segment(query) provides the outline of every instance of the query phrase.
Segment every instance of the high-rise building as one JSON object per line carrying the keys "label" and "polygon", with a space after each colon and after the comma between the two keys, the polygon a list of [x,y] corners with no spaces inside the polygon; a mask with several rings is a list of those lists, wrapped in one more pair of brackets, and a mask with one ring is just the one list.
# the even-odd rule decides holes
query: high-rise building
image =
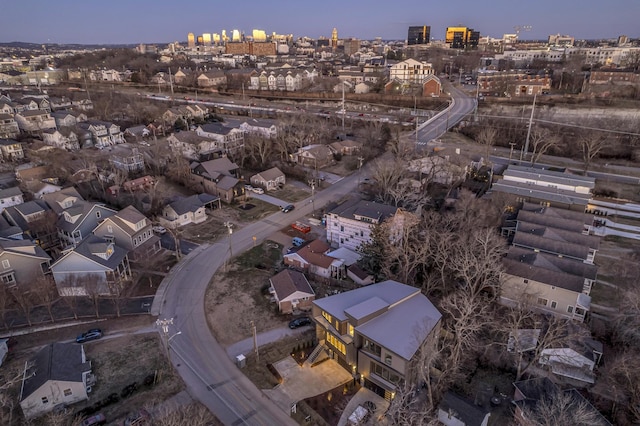
{"label": "high-rise building", "polygon": [[349,56],[359,51],[361,46],[361,41],[358,39],[352,38],[348,38],[350,39],[345,39],[343,44],[344,46],[344,51],[345,55]]}
{"label": "high-rise building", "polygon": [[333,28],[332,32],[331,41],[331,47],[334,49],[336,49],[338,45],[338,32],[336,28]]}
{"label": "high-rise building", "polygon": [[220,43],[221,39],[221,38],[220,34],[216,33],[213,33],[213,42],[217,44]]}
{"label": "high-rise building", "polygon": [[478,31],[474,31],[472,28],[462,27],[447,27],[445,41],[451,48],[462,49],[471,47],[472,48],[476,48],[479,42],[480,34]]}
{"label": "high-rise building", "polygon": [[265,42],[266,40],[266,32],[263,30],[253,29],[252,32],[253,40],[256,42]]}
{"label": "high-rise building", "polygon": [[232,42],[240,42],[241,40],[241,36],[239,30],[234,29],[233,31],[232,29]]}
{"label": "high-rise building", "polygon": [[195,46],[195,37],[194,33],[188,33],[188,47],[190,48],[194,48]]}
{"label": "high-rise building", "polygon": [[203,36],[201,35],[197,37],[197,45],[201,46],[204,43]]}
{"label": "high-rise building", "polygon": [[410,26],[408,30],[407,45],[415,45],[428,44],[430,41],[430,26],[423,25],[425,26]]}
{"label": "high-rise building", "polygon": [[228,42],[228,37],[226,33],[226,30],[223,29],[221,35],[222,42],[224,43]]}
{"label": "high-rise building", "polygon": [[202,35],[204,47],[205,46],[211,46],[212,42],[212,38],[210,33],[205,33]]}

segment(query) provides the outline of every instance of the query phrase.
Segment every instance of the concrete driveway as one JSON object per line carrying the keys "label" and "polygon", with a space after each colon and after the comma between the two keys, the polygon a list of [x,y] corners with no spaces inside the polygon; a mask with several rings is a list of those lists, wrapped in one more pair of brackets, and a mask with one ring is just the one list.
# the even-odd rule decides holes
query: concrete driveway
{"label": "concrete driveway", "polygon": [[318,395],[345,384],[353,380],[352,375],[343,368],[336,362],[332,360],[328,360],[313,367],[306,365],[301,366],[290,356],[273,364],[283,379],[282,383],[274,388],[269,390],[263,390],[275,404],[285,412],[290,412],[291,406],[295,402]]}
{"label": "concrete driveway", "polygon": [[277,206],[281,208],[287,205],[292,203],[277,198],[267,194],[262,194],[250,193],[250,195],[249,199],[254,198],[268,203]]}

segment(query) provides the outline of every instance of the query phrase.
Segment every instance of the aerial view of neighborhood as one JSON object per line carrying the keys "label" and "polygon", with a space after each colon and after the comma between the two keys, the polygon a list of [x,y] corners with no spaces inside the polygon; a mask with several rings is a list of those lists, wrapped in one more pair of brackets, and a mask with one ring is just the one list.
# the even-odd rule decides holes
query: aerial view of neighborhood
{"label": "aerial view of neighborhood", "polygon": [[315,4],[295,4],[286,1],[176,4],[145,0],[104,4],[64,0],[36,5],[26,1],[3,5],[0,51],[0,426],[287,426],[575,426],[640,425],[640,253],[640,3],[630,0],[564,5],[560,2],[427,4],[409,0],[366,6],[332,0]]}

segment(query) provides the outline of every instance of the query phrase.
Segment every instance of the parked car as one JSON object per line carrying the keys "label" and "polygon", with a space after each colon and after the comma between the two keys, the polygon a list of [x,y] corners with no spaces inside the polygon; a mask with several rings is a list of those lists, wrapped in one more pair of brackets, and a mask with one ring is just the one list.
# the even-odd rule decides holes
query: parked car
{"label": "parked car", "polygon": [[129,414],[123,423],[123,426],[139,426],[151,424],[150,416],[148,412],[144,409],[140,409],[139,411]]}
{"label": "parked car", "polygon": [[161,235],[165,234],[168,231],[162,226],[153,226],[152,228],[153,232],[154,232]]}
{"label": "parked car", "polygon": [[298,237],[294,237],[292,240],[292,244],[296,247],[298,247],[302,246],[305,242],[306,241],[302,238]]}
{"label": "parked car", "polygon": [[252,187],[252,191],[255,193],[260,194],[264,194],[264,190],[263,189],[258,187],[254,187],[253,189]]}
{"label": "parked car", "polygon": [[106,420],[105,416],[101,413],[91,416],[84,420],[81,424],[83,426],[87,426],[102,425],[106,424]]}
{"label": "parked car", "polygon": [[99,329],[90,329],[90,330],[77,336],[76,341],[78,343],[83,343],[101,338],[103,334],[101,330]]}
{"label": "parked car", "polygon": [[289,328],[292,329],[298,328],[304,326],[311,325],[312,323],[311,319],[307,317],[301,317],[293,320],[289,322]]}
{"label": "parked car", "polygon": [[254,187],[251,185],[247,184],[245,185],[244,186],[245,190],[252,191],[254,190]]}
{"label": "parked car", "polygon": [[290,204],[281,209],[283,213],[287,213],[295,209],[295,206]]}

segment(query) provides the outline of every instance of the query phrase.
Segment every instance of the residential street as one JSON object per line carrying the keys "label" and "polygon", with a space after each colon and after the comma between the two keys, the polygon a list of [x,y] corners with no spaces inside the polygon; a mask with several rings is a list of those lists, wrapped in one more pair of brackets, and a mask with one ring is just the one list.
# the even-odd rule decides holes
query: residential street
{"label": "residential street", "polygon": [[[208,246],[197,248],[170,272],[165,279],[152,306],[152,315],[158,315],[160,320],[173,318],[173,325],[169,325],[165,338],[169,341],[171,358],[186,384],[191,395],[209,408],[226,425],[280,425],[295,424],[288,414],[279,409],[238,370],[227,353],[215,339],[209,330],[206,320],[203,303],[207,286],[211,278],[229,257],[231,245],[235,254],[242,253],[254,245],[253,236],[260,243],[283,227],[310,214],[312,209],[311,198],[295,203],[296,209],[288,213],[278,212],[260,221],[233,232],[230,242],[224,241]],[[338,200],[356,191],[360,177],[366,173],[366,165],[361,172],[350,175],[325,190],[316,193],[314,203],[316,208]],[[426,125],[423,130],[427,131],[435,123]]]}

